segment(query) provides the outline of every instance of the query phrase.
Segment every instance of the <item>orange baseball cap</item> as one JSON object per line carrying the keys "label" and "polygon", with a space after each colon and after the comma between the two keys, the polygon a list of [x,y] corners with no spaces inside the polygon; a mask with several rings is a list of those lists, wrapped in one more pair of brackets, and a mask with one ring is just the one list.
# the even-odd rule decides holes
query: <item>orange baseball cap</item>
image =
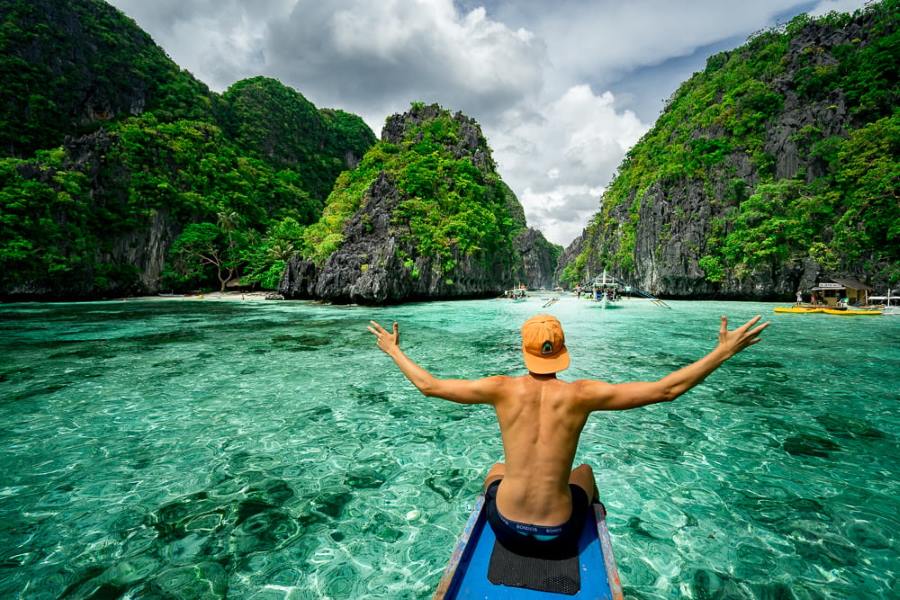
{"label": "orange baseball cap", "polygon": [[556,317],[549,315],[538,315],[527,320],[521,328],[525,364],[529,371],[538,374],[546,374],[555,373],[568,368],[570,361],[561,324]]}

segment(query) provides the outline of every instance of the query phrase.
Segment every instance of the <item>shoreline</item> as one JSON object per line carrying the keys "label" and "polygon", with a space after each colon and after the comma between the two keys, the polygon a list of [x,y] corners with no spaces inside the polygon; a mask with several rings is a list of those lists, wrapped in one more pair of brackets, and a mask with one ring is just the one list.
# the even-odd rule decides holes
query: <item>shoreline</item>
{"label": "shoreline", "polygon": [[[397,303],[367,305],[352,303],[335,303],[319,299],[287,299],[282,297],[267,300],[267,296],[279,293],[274,291],[252,291],[248,292],[230,291],[223,292],[216,291],[205,293],[162,295],[142,295],[104,298],[78,299],[42,299],[38,298],[18,299],[0,299],[0,304],[55,303],[126,302],[162,302],[179,301],[200,302],[204,301],[217,302],[249,302],[253,303],[266,302],[293,302],[340,306],[356,305],[378,307],[426,303],[431,301],[466,300],[474,299],[469,297],[450,298],[412,299]],[[718,298],[696,297],[681,297],[679,298],[660,298],[669,301],[718,301],[760,303],[784,303],[794,305],[791,301],[766,298]],[[559,296],[559,293],[546,290],[534,290],[529,292],[529,297],[536,299]],[[484,296],[480,299],[494,299],[503,300],[503,296]],[[562,296],[572,296],[572,292],[566,292]],[[644,298],[631,298],[636,301]]]}
{"label": "shoreline", "polygon": [[113,301],[217,301],[240,302],[255,302],[266,301],[266,296],[278,292],[263,292],[259,291],[245,292],[228,291],[224,292],[219,291],[206,293],[177,295],[153,295],[133,296],[111,299]]}

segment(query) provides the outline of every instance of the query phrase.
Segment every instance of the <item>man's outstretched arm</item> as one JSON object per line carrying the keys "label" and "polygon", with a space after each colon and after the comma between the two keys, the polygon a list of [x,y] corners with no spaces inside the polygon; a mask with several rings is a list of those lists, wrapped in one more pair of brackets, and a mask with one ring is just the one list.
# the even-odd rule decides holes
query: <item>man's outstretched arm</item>
{"label": "man's outstretched arm", "polygon": [[375,321],[371,321],[367,329],[376,336],[378,347],[392,358],[405,376],[425,395],[431,397],[438,397],[459,403],[470,404],[482,403],[493,404],[502,383],[502,377],[493,377],[476,380],[464,380],[438,379],[410,359],[399,347],[399,325],[393,322],[392,333],[386,330]]}
{"label": "man's outstretched arm", "polygon": [[727,360],[744,349],[761,341],[758,336],[769,324],[768,322],[753,328],[761,317],[757,316],[731,332],[727,328],[727,318],[722,316],[717,347],[706,356],[694,363],[676,371],[655,382],[639,382],[619,384],[611,384],[599,381],[581,380],[576,382],[578,400],[589,410],[623,410],[660,402],[673,400],[701,382]]}

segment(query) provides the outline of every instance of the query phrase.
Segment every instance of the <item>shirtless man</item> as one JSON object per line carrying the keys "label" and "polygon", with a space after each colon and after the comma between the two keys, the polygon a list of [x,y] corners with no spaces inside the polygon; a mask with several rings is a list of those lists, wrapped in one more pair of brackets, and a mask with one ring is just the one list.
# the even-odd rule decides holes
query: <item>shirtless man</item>
{"label": "shirtless man", "polygon": [[594,497],[596,488],[592,469],[585,463],[571,470],[580,434],[590,413],[601,410],[623,410],[673,400],[699,383],[731,357],[761,340],[758,336],[770,323],[754,326],[761,318],[757,316],[735,330],[728,331],[726,316],[721,317],[718,346],[705,357],[657,381],[614,384],[593,380],[562,381],[555,376],[570,365],[561,323],[551,315],[537,315],[522,326],[523,352],[527,376],[496,376],[475,380],[438,379],[407,357],[399,348],[399,327],[395,321],[391,333],[372,320],[368,330],[376,336],[378,347],[391,357],[403,373],[423,394],[465,404],[491,404],[499,421],[506,462],[495,464],[490,470],[484,483],[487,517],[498,538],[511,547],[535,550],[551,549],[577,537],[587,510]]}

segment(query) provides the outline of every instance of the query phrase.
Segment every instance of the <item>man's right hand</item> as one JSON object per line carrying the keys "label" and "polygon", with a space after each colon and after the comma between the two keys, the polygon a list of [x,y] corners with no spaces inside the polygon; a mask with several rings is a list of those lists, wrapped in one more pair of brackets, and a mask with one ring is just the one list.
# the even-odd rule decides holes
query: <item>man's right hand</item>
{"label": "man's right hand", "polygon": [[374,321],[370,321],[370,325],[367,327],[368,331],[375,335],[378,347],[391,357],[394,351],[399,349],[399,327],[397,322],[393,322],[392,333],[385,330],[381,325]]}
{"label": "man's right hand", "polygon": [[748,347],[763,340],[757,336],[770,324],[770,321],[751,329],[761,318],[758,314],[743,325],[733,330],[729,331],[727,325],[727,317],[723,315],[721,319],[718,348],[729,358]]}

